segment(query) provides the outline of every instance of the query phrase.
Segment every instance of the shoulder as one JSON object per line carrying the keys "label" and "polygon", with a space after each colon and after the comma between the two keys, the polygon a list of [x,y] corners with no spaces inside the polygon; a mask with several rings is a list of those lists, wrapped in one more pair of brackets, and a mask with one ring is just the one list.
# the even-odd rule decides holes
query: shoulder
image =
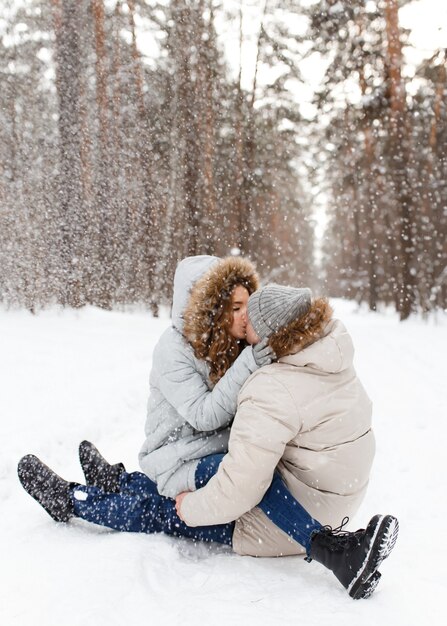
{"label": "shoulder", "polygon": [[178,362],[184,363],[186,362],[196,364],[197,360],[194,355],[193,349],[180,332],[175,327],[170,327],[163,332],[154,349],[153,357],[154,363],[156,362],[160,364],[170,364]]}
{"label": "shoulder", "polygon": [[171,328],[166,330],[160,339],[153,354],[153,368],[155,368],[158,375],[167,377],[171,380],[181,381],[185,382],[190,381],[198,375],[208,387],[210,386],[209,375],[209,364],[204,360],[198,359],[195,355],[192,347],[178,330],[174,328]]}
{"label": "shoulder", "polygon": [[186,351],[190,347],[187,341],[183,336],[175,327],[171,326],[164,331],[160,337],[155,347],[155,350],[164,350],[168,347],[174,347],[177,349]]}
{"label": "shoulder", "polygon": [[293,398],[288,389],[287,379],[284,375],[284,371],[289,366],[278,363],[274,363],[256,370],[247,380],[243,386],[239,395],[239,403],[249,400],[259,405],[277,407],[280,405],[284,406],[288,410],[295,409],[295,404]]}
{"label": "shoulder", "polygon": [[281,374],[277,371],[282,369],[280,364],[274,364],[262,368],[252,375],[239,394],[237,411],[233,425],[231,437],[235,439],[242,439],[270,447],[281,439],[285,441],[293,438],[300,429],[302,421],[292,394],[284,383]]}

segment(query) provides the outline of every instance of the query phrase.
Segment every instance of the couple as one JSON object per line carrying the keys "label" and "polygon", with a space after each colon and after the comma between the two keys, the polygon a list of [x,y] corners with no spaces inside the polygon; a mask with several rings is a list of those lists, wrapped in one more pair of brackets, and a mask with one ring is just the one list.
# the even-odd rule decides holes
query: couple
{"label": "couple", "polygon": [[128,473],[122,464],[110,465],[90,442],[81,442],[79,454],[87,485],[66,482],[31,454],[20,460],[17,473],[24,488],[57,521],[65,522],[74,517],[122,531],[168,534],[230,545],[237,554],[260,556],[303,554],[330,569],[354,599],[370,597],[380,579],[378,568],[394,546],[398,530],[397,519],[390,515],[375,515],[364,530],[342,531],[346,518],[338,528],[341,518],[355,514],[365,494],[374,453],[370,402],[354,370],[352,341],[342,323],[332,317],[332,311],[326,299],[313,299],[309,289],[269,285],[259,290],[254,266],[247,259],[198,256],[181,260],[175,274],[171,327],[165,331],[154,349],[145,443],[139,455],[142,472]]}

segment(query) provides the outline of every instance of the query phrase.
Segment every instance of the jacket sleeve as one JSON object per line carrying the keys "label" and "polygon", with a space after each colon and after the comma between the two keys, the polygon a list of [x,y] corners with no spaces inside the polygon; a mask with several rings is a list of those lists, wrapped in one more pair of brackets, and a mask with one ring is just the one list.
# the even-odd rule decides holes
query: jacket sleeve
{"label": "jacket sleeve", "polygon": [[204,487],[193,493],[187,495],[182,501],[181,516],[189,526],[213,525],[230,522],[240,517],[258,504],[271,483],[274,471],[284,452],[285,446],[297,433],[299,429],[296,409],[293,400],[283,385],[271,375],[259,371],[247,384],[241,393],[238,409],[231,431],[228,454],[224,458],[217,472]]}
{"label": "jacket sleeve", "polygon": [[165,398],[190,425],[198,431],[212,431],[227,426],[233,418],[236,412],[238,394],[242,386],[247,379],[258,367],[254,359],[252,348],[248,345],[211,391],[202,376],[197,370],[193,358],[188,358],[188,353],[176,354],[166,360],[165,366],[159,380],[160,389]]}

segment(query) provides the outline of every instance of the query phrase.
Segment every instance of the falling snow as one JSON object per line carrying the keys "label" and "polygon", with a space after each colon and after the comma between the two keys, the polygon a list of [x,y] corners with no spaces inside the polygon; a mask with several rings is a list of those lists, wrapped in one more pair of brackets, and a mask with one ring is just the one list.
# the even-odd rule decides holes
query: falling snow
{"label": "falling snow", "polygon": [[0,621],[9,626],[67,626],[124,624],[136,626],[149,619],[151,623],[194,626],[212,615],[215,624],[255,625],[297,624],[297,614],[304,625],[333,626],[387,623],[391,615],[398,626],[419,626],[426,621],[439,625],[444,611],[446,549],[437,531],[445,522],[443,447],[447,433],[443,398],[447,320],[444,314],[425,322],[414,318],[401,325],[396,314],[356,312],[352,304],[335,300],[335,311],[349,329],[356,347],[355,366],[374,403],[373,423],[378,446],[367,496],[352,526],[360,526],[376,512],[396,514],[402,529],[393,555],[381,567],[383,578],[373,598],[359,603],[351,601],[329,572],[298,557],[259,559],[235,555],[226,547],[200,545],[170,537],[122,534],[86,525],[82,520],[58,525],[22,490],[16,475],[17,460],[26,453],[35,453],[68,480],[83,480],[76,452],[81,439],[93,440],[111,462],[123,461],[130,470],[138,469],[137,454],[142,443],[152,349],[169,321],[166,314],[155,320],[145,312],[117,313],[88,307],[80,312],[51,310],[34,316],[26,312],[0,312],[0,324],[4,331],[0,361],[2,391],[0,395],[1,433],[4,451],[0,465],[0,489],[4,512],[1,523],[2,551]]}

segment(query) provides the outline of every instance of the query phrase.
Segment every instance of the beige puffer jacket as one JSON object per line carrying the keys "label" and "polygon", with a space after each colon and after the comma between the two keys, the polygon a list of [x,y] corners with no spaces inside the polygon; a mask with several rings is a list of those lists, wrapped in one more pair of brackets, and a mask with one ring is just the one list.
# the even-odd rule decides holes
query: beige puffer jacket
{"label": "beige puffer jacket", "polygon": [[310,514],[322,523],[338,526],[345,515],[353,516],[363,499],[367,486],[375,449],[374,437],[371,428],[371,403],[353,367],[353,343],[343,324],[337,320],[331,320],[324,329],[322,338],[295,354],[280,358],[278,362],[260,369],[247,380],[239,395],[237,413],[231,431],[229,449],[217,473],[204,488],[188,495],[183,500],[181,514],[186,523],[191,526],[212,525],[237,520],[233,540],[233,548],[237,553],[258,556],[270,556],[302,553],[304,549],[280,530],[256,507],[270,484],[275,468],[279,470],[289,489]]}

